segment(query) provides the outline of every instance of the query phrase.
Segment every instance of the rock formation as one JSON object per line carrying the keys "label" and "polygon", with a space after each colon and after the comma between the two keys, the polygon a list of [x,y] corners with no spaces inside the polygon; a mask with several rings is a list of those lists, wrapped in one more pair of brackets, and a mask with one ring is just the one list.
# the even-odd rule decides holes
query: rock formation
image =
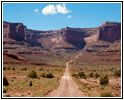
{"label": "rock formation", "polygon": [[121,37],[121,24],[119,23],[115,23],[105,22],[105,24],[104,22],[100,28],[99,33],[99,40],[108,41],[109,42],[113,42],[120,39]]}
{"label": "rock formation", "polygon": [[95,42],[100,40],[109,42],[113,42],[117,40],[121,39],[121,24],[119,23],[106,22],[101,25],[100,27],[92,28],[71,28],[69,27],[61,29],[62,30],[44,31],[30,30],[25,27],[22,23],[13,23],[3,22],[3,33],[4,39],[6,38],[10,38],[17,41],[23,41],[29,44],[29,45],[33,45],[40,46],[45,49],[51,50],[66,49],[75,50],[79,50],[83,49],[86,44],[91,43],[95,41]]}
{"label": "rock formation", "polygon": [[11,38],[18,41],[22,41],[26,38],[25,37],[24,27],[22,23],[13,23],[3,22],[3,34],[4,38],[7,37],[7,38]]}

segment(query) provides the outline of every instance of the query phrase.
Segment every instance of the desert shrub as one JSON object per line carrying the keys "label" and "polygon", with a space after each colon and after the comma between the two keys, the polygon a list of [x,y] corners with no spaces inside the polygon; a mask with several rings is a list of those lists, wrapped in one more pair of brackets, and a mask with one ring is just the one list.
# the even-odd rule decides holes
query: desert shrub
{"label": "desert shrub", "polygon": [[89,77],[94,77],[94,75],[92,71],[89,75]]}
{"label": "desert shrub", "polygon": [[9,83],[6,77],[3,77],[3,84],[4,86],[8,86],[9,84]]}
{"label": "desert shrub", "polygon": [[45,69],[41,68],[39,70],[41,71]]}
{"label": "desert shrub", "polygon": [[29,74],[28,76],[31,78],[37,78],[37,74],[33,69]]}
{"label": "desert shrub", "polygon": [[101,97],[115,97],[110,93],[103,93],[102,92]]}
{"label": "desert shrub", "polygon": [[30,86],[34,85],[32,83],[32,81],[30,81],[29,86]]}
{"label": "desert shrub", "polygon": [[95,73],[95,78],[98,78],[99,76],[99,74],[97,73]]}
{"label": "desert shrub", "polygon": [[122,76],[121,75],[121,70],[116,70],[118,71],[115,71],[114,75],[118,77]]}
{"label": "desert shrub", "polygon": [[15,70],[15,68],[12,68],[12,70]]}
{"label": "desert shrub", "polygon": [[6,67],[3,67],[3,70],[6,70]]}
{"label": "desert shrub", "polygon": [[86,76],[84,72],[79,72],[77,75],[81,78],[87,79],[86,78]]}
{"label": "desert shrub", "polygon": [[7,70],[10,70],[10,67],[8,67]]}
{"label": "desert shrub", "polygon": [[11,81],[12,82],[14,82],[13,78]]}
{"label": "desert shrub", "polygon": [[8,95],[7,93],[6,97],[10,97],[9,93]]}
{"label": "desert shrub", "polygon": [[3,88],[3,93],[6,93],[7,91],[7,89],[5,88]]}
{"label": "desert shrub", "polygon": [[110,68],[110,71],[113,71],[114,69],[115,68]]}
{"label": "desert shrub", "polygon": [[58,70],[61,72],[62,70],[63,69]]}
{"label": "desert shrub", "polygon": [[95,68],[93,71],[94,72],[96,72]]}
{"label": "desert shrub", "polygon": [[20,70],[27,70],[27,68],[23,68]]}
{"label": "desert shrub", "polygon": [[39,76],[45,78],[47,76],[45,75],[47,74],[43,73]]}
{"label": "desert shrub", "polygon": [[78,78],[78,75],[74,73],[73,75],[72,73],[72,76]]}
{"label": "desert shrub", "polygon": [[91,87],[85,87],[89,90],[91,90]]}
{"label": "desert shrub", "polygon": [[107,85],[109,83],[109,79],[107,74],[105,77],[104,75],[104,77],[100,79],[100,84],[103,85]]}
{"label": "desert shrub", "polygon": [[46,73],[46,78],[54,78],[53,74],[49,73],[47,75]]}

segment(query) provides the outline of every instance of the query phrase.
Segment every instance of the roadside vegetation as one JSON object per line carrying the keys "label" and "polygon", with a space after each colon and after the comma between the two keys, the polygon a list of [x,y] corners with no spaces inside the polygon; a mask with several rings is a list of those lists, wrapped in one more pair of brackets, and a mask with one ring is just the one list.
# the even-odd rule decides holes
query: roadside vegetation
{"label": "roadside vegetation", "polygon": [[3,83],[3,90],[4,96],[11,97],[41,97],[47,95],[48,93],[49,92],[55,89],[59,86],[59,79],[60,81],[62,74],[63,76],[64,68],[65,67],[59,66],[60,67],[54,66],[50,67],[50,64],[49,66],[45,65],[40,66],[32,65],[28,66],[12,65],[4,65],[3,70],[3,76],[4,74]]}
{"label": "roadside vegetation", "polygon": [[121,68],[118,66],[114,66],[94,65],[83,64],[83,65],[76,63],[77,64],[72,63],[68,66],[72,66],[70,67],[70,71],[72,75],[72,77],[75,82],[79,87],[80,90],[88,96],[91,97],[120,97],[121,95]]}

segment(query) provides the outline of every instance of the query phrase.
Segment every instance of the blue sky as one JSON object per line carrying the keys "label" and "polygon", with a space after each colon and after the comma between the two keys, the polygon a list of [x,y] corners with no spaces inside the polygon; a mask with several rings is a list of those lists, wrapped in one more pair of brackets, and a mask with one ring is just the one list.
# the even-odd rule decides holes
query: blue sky
{"label": "blue sky", "polygon": [[67,26],[77,28],[87,28],[100,26],[101,24],[102,23],[106,21],[117,22],[121,22],[121,3],[63,3],[65,4],[61,3],[4,3],[3,6],[3,19],[4,21],[13,22],[20,22],[27,26],[27,28],[31,29],[42,30],[57,30],[63,28],[64,28]]}

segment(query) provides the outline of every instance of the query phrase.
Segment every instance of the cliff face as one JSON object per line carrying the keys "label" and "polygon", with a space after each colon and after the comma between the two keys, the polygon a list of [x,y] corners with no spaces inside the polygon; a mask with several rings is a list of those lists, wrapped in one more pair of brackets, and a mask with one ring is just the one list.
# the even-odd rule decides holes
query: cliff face
{"label": "cliff face", "polygon": [[62,30],[62,34],[66,42],[67,42],[72,45],[78,49],[81,49],[85,46],[86,42],[84,40],[85,36],[86,38],[86,33],[85,33],[82,31],[69,28],[65,28],[67,29]]}
{"label": "cliff face", "polygon": [[24,27],[22,23],[13,23],[3,22],[3,31],[4,35],[3,33],[4,38],[7,37],[7,38],[11,38],[18,41],[22,41],[26,38],[25,37]]}
{"label": "cliff face", "polygon": [[121,24],[119,23],[114,23],[106,22],[105,24],[104,22],[100,28],[99,33],[99,40],[108,41],[109,42],[113,42],[120,39],[121,37]]}
{"label": "cliff face", "polygon": [[34,45],[40,46],[42,45],[38,42],[39,36],[38,34],[26,34],[25,38],[25,42],[26,42],[33,46]]}
{"label": "cliff face", "polygon": [[[117,40],[121,39],[121,24],[119,23],[115,23],[107,22],[103,23],[100,27],[92,28],[69,28],[69,27],[61,29],[61,30],[46,31],[42,31],[30,30],[25,27],[24,26],[23,24],[19,23],[13,23],[3,22],[3,33],[4,39],[6,38],[10,38],[16,41],[22,41],[29,44],[30,45],[34,45],[43,47],[44,49],[53,50],[67,49],[76,50],[80,50],[84,48],[86,44],[91,43],[93,44],[94,40],[95,42],[100,41],[113,42]],[[91,45],[93,48],[95,47]],[[96,47],[100,47],[102,46],[98,46]]]}
{"label": "cliff face", "polygon": [[85,45],[86,44],[84,40],[84,38],[88,35],[80,29],[72,28],[67,28],[69,27],[65,28],[64,28],[60,30],[47,32],[40,35],[42,36],[40,37],[39,41],[43,46],[44,47],[48,49],[60,50],[61,49],[77,50],[82,49]]}

